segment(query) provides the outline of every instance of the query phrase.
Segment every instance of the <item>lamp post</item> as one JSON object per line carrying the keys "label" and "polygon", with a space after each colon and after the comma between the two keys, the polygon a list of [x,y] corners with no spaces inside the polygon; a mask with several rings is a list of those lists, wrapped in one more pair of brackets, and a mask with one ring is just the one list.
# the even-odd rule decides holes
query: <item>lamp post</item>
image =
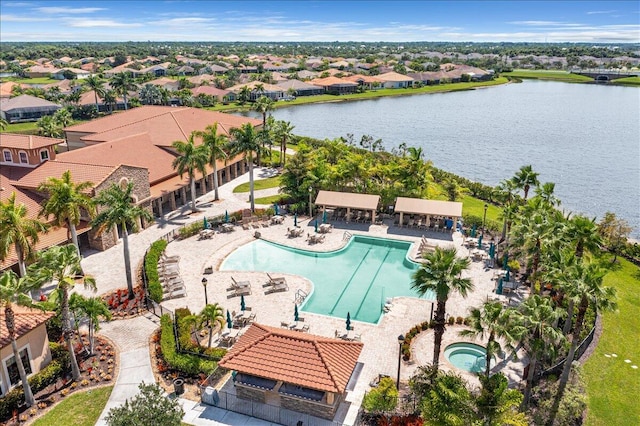
{"label": "lamp post", "polygon": [[206,277],[203,277],[201,281],[202,284],[204,288],[205,300],[205,306],[208,305],[207,287],[208,281]]}
{"label": "lamp post", "polygon": [[484,236],[485,230],[486,217],[488,206],[489,205],[485,203],[484,206],[484,211],[482,227],[482,233]]}
{"label": "lamp post", "polygon": [[309,212],[310,220],[312,217],[312,198],[313,188],[311,187],[308,188],[309,196]]}
{"label": "lamp post", "polygon": [[398,338],[399,345],[398,360],[397,378],[396,387],[398,391],[399,389],[400,373],[401,367],[402,347],[402,345],[404,341],[404,335],[399,335]]}

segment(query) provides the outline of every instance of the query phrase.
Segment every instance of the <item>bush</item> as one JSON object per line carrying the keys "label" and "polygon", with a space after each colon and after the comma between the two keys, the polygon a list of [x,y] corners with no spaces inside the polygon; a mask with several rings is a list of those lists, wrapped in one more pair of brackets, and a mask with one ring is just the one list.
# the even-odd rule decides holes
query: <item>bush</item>
{"label": "bush", "polygon": [[203,229],[204,225],[203,221],[196,221],[183,227],[179,229],[179,239],[185,239],[197,234]]}
{"label": "bush", "polygon": [[150,298],[157,303],[161,302],[163,297],[163,292],[157,269],[158,262],[168,243],[164,240],[160,240],[152,243],[145,259],[145,270],[148,282],[148,290]]}
{"label": "bush", "polygon": [[448,323],[449,325],[453,325],[455,322],[455,318],[451,316],[451,317],[448,318]]}
{"label": "bush", "polygon": [[202,373],[208,375],[216,368],[216,362],[203,359],[196,355],[184,354],[179,354],[176,350],[176,343],[173,328],[173,320],[166,314],[161,317],[161,328],[160,345],[162,356],[171,369],[175,370],[188,376],[195,377]]}
{"label": "bush", "polygon": [[456,323],[456,324],[460,325],[463,324],[464,318],[460,316],[458,316],[455,321]]}

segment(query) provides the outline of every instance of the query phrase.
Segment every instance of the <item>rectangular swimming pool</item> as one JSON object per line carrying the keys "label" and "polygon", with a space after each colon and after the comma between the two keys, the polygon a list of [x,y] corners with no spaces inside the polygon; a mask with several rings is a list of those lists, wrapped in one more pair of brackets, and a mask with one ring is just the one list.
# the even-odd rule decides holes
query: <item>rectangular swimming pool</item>
{"label": "rectangular swimming pool", "polygon": [[[411,288],[412,276],[419,265],[406,258],[411,242],[356,235],[352,238],[345,247],[337,251],[321,253],[296,249],[260,240],[256,240],[232,252],[221,265],[220,270],[259,271],[300,275],[310,280],[314,286],[313,290],[302,307],[304,311],[344,318],[350,313],[352,319],[371,323],[375,323],[379,320],[386,298],[401,296],[419,297]],[[428,293],[425,298],[433,298]]]}

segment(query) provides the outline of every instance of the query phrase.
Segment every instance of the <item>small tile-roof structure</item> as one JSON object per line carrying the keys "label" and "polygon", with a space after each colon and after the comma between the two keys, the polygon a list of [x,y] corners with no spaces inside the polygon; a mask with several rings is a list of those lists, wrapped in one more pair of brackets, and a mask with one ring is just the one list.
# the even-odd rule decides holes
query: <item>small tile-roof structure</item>
{"label": "small tile-roof structure", "polygon": [[435,200],[431,200],[403,197],[398,197],[393,211],[413,214],[458,217],[462,217],[462,209],[463,203],[459,202],[455,202]]}
{"label": "small tile-roof structure", "polygon": [[388,82],[410,82],[414,81],[414,79],[406,75],[401,74],[396,72],[386,72],[388,73],[381,74],[377,76],[377,78],[383,81]]}
{"label": "small tile-roof structure", "polygon": [[324,78],[317,78],[309,81],[311,84],[323,87],[339,86],[344,87],[355,87],[359,84],[353,82],[336,77],[331,76]]}
{"label": "small tile-roof structure", "polygon": [[[21,307],[13,304],[13,308],[15,316],[15,327],[16,339],[25,335],[55,315],[55,312],[46,312],[38,310]],[[11,344],[11,340],[9,337],[5,319],[5,311],[4,308],[0,310],[0,348],[3,348]]]}
{"label": "small tile-roof structure", "polygon": [[223,367],[251,375],[327,392],[343,393],[355,367],[363,347],[362,343],[345,341],[254,323],[239,339],[219,363]]}
{"label": "small tile-roof structure", "polygon": [[28,135],[5,133],[0,133],[0,148],[29,149],[36,149],[59,144],[64,142],[63,139],[44,137],[32,135]]}
{"label": "small tile-roof structure", "polygon": [[379,195],[340,192],[320,190],[314,204],[329,207],[337,207],[367,210],[376,210],[380,199]]}

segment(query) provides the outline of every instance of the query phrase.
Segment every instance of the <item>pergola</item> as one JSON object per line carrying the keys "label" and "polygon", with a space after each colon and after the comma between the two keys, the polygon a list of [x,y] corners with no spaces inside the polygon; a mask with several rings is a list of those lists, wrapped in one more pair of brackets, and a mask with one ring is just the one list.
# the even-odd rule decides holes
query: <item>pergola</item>
{"label": "pergola", "polygon": [[323,212],[328,208],[347,208],[347,216],[351,214],[351,209],[362,210],[371,212],[371,222],[375,224],[375,215],[380,199],[379,195],[364,194],[340,192],[320,190],[315,201],[316,206],[322,206]]}
{"label": "pergola", "polygon": [[426,223],[429,223],[431,216],[444,217],[452,217],[454,225],[457,221],[457,219],[462,217],[462,203],[445,201],[420,199],[416,198],[398,197],[396,202],[394,211],[400,214],[399,221],[400,226],[402,226],[404,214],[414,214],[426,216]]}

